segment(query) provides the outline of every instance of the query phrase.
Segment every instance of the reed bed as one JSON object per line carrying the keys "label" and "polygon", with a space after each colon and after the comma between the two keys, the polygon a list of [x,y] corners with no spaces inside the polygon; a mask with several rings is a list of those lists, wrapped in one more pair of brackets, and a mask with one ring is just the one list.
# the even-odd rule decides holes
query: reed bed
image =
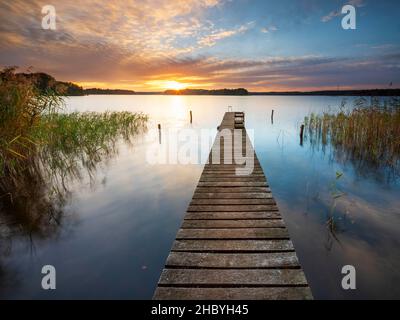
{"label": "reed bed", "polygon": [[84,171],[92,178],[99,163],[115,155],[118,151],[117,142],[121,140],[130,143],[138,133],[146,130],[147,116],[141,113],[119,112],[105,112],[63,113],[63,99],[54,92],[39,92],[32,83],[16,77],[12,67],[0,72],[0,225],[15,226],[19,231],[23,229],[25,233],[45,235],[53,232],[62,219],[62,209],[68,197],[68,182],[82,177]]}
{"label": "reed bed", "polygon": [[377,170],[381,173],[388,172],[399,176],[400,143],[400,104],[398,99],[393,99],[380,104],[378,100],[372,98],[371,105],[367,105],[365,99],[360,99],[356,101],[356,108],[346,111],[343,104],[338,113],[333,113],[325,112],[319,115],[312,114],[304,119],[305,131],[305,138],[313,147],[321,145],[324,151],[327,146],[332,146],[336,159],[343,161],[351,161],[357,168],[366,172],[369,170]]}

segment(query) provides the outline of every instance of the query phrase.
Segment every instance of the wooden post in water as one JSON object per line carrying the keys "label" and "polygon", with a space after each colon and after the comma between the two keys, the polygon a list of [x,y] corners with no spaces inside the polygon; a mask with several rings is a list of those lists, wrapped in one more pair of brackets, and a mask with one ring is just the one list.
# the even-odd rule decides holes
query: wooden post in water
{"label": "wooden post in water", "polygon": [[304,124],[302,124],[300,130],[300,144],[302,147],[303,143],[303,139],[304,129]]}
{"label": "wooden post in water", "polygon": [[192,111],[190,109],[190,122],[192,125]]}
{"label": "wooden post in water", "polygon": [[274,114],[274,110],[272,110],[271,115],[271,124],[273,124]]}
{"label": "wooden post in water", "polygon": [[161,144],[161,124],[158,124],[159,139],[159,144]]}

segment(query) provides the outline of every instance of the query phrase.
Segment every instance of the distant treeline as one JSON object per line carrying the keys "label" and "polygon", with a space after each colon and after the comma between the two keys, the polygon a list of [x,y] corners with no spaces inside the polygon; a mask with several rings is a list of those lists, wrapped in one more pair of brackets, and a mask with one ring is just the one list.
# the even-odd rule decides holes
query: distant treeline
{"label": "distant treeline", "polygon": [[320,91],[302,92],[298,91],[284,92],[250,92],[249,95],[255,95],[286,96],[400,96],[400,89],[371,89],[367,90],[332,90]]}
{"label": "distant treeline", "polygon": [[400,96],[400,89],[382,89],[360,90],[333,90],[319,91],[303,92],[299,91],[277,92],[249,92],[245,88],[229,89],[219,89],[215,90],[195,89],[171,90],[167,90],[163,92],[136,92],[132,90],[116,89],[104,89],[96,88],[84,89],[80,86],[71,82],[58,81],[53,77],[45,73],[19,73],[15,75],[21,79],[25,79],[34,83],[39,90],[43,92],[51,89],[61,95],[72,96],[95,95],[158,95],[162,94],[169,95],[223,95],[240,96],[255,95],[286,96]]}
{"label": "distant treeline", "polygon": [[130,95],[137,94],[136,92],[131,90],[117,89],[106,89],[94,88],[90,88],[88,89],[84,89],[84,94],[89,95]]}
{"label": "distant treeline", "polygon": [[70,82],[66,82],[58,81],[53,77],[45,73],[17,73],[15,76],[21,80],[27,80],[32,82],[40,92],[44,92],[50,90],[54,91],[61,95],[72,96],[80,96],[85,94],[82,87]]}
{"label": "distant treeline", "polygon": [[243,88],[240,88],[236,89],[222,89],[214,90],[194,89],[172,90],[166,90],[163,94],[170,95],[247,95],[249,94],[247,90]]}

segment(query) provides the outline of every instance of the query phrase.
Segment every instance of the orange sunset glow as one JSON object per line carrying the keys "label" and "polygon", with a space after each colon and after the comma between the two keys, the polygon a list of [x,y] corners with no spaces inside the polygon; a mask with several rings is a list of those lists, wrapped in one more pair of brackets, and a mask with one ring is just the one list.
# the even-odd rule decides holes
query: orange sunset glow
{"label": "orange sunset glow", "polygon": [[3,66],[19,65],[21,71],[45,72],[54,76],[57,80],[74,82],[86,88],[90,87],[144,91],[181,90],[185,88],[219,89],[228,88],[245,88],[251,91],[307,91],[311,90],[387,88],[391,82],[394,86],[400,82],[398,66],[399,41],[395,26],[387,25],[385,35],[379,34],[373,24],[387,24],[392,20],[374,21],[373,13],[385,9],[361,0],[351,1],[363,16],[365,28],[345,32],[340,25],[341,17],[335,12],[335,5],[313,0],[290,2],[256,1],[252,4],[242,1],[211,0],[141,1],[122,2],[115,0],[110,0],[99,6],[96,0],[85,0],[78,8],[73,1],[53,1],[57,16],[57,30],[43,30],[41,26],[41,1],[18,1],[0,3],[0,18],[2,25],[0,32],[0,61]]}

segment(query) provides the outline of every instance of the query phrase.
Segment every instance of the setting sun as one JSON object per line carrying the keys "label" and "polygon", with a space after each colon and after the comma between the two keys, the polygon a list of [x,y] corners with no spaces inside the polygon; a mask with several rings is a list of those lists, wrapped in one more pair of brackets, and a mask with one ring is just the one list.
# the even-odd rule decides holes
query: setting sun
{"label": "setting sun", "polygon": [[191,85],[190,83],[186,83],[180,82],[173,80],[150,80],[145,83],[146,87],[150,89],[151,90],[161,91],[166,90],[181,90],[190,87]]}
{"label": "setting sun", "polygon": [[181,90],[185,88],[186,86],[186,85],[176,81],[166,81],[165,84],[165,89],[170,90]]}

